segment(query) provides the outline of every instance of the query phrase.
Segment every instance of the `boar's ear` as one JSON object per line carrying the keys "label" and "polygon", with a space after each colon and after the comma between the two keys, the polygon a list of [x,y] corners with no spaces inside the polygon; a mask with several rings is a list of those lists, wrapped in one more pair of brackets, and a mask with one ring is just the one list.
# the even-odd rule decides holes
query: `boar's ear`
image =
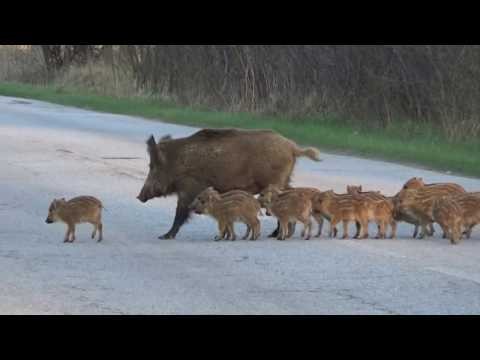
{"label": "boar's ear", "polygon": [[154,136],[152,134],[149,139],[148,139],[146,143],[147,145],[147,149],[152,163],[158,163],[159,158],[158,155],[157,148]]}
{"label": "boar's ear", "polygon": [[158,148],[153,135],[151,135],[151,136],[147,141],[147,146],[148,152],[150,156],[151,162],[155,164],[161,164],[165,163],[166,160],[164,155],[162,151]]}
{"label": "boar's ear", "polygon": [[153,135],[151,135],[147,141],[146,143],[149,149],[154,148],[156,147],[156,143],[155,139]]}

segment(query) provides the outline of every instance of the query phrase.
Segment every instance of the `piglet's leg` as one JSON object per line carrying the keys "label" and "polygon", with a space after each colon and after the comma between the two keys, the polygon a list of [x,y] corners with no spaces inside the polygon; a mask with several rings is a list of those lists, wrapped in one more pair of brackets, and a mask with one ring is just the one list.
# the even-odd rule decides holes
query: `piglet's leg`
{"label": "piglet's leg", "polygon": [[64,239],[64,243],[65,243],[69,242],[70,233],[71,229],[70,226],[68,226],[66,231]]}
{"label": "piglet's leg", "polygon": [[72,243],[74,242],[76,238],[75,237],[75,225],[71,225],[71,233],[70,231],[71,237],[70,242]]}

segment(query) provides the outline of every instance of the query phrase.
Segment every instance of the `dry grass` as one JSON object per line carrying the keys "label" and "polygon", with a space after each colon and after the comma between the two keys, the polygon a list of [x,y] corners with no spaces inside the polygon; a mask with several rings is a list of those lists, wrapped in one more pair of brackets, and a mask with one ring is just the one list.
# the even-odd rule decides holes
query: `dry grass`
{"label": "dry grass", "polygon": [[125,72],[114,71],[109,67],[102,63],[94,64],[90,63],[82,67],[70,67],[66,70],[57,76],[53,82],[53,86],[57,87],[60,90],[67,88],[72,88],[82,90],[87,90],[92,93],[102,95],[121,97],[132,97],[142,95],[136,90],[134,78]]}
{"label": "dry grass", "polygon": [[28,45],[0,45],[0,81],[13,81],[37,84],[44,83],[46,80],[46,74],[43,57],[39,49]]}

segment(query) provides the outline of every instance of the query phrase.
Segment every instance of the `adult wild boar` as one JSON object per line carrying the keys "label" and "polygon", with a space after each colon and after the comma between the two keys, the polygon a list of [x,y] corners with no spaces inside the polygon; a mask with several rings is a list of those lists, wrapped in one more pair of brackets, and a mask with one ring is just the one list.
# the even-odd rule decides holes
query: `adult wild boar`
{"label": "adult wild boar", "polygon": [[256,195],[269,185],[275,185],[281,189],[288,188],[297,157],[305,156],[315,161],[320,161],[318,149],[310,148],[301,148],[292,141],[270,130],[205,129],[185,138],[172,139],[168,136],[163,138],[157,144],[152,134],[147,143],[147,149],[150,157],[149,172],[143,188],[137,198],[144,203],[154,198],[177,194],[178,200],[174,222],[171,228],[161,239],[173,239],[190,215],[189,206],[198,194],[208,187],[214,187],[218,192],[223,193],[233,190],[242,190]]}

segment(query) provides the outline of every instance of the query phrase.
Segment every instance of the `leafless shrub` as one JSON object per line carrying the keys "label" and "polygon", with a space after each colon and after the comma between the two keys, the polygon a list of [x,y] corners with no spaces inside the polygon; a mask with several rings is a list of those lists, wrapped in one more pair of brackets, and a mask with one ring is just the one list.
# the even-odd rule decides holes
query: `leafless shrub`
{"label": "leafless shrub", "polygon": [[16,81],[30,83],[43,83],[46,79],[45,64],[40,49],[34,46],[26,45],[0,45],[0,81]]}
{"label": "leafless shrub", "polygon": [[[43,45],[44,68],[55,69],[56,81],[67,83],[72,81],[104,93],[133,94],[151,94],[183,104],[208,106],[214,109],[255,112],[296,116],[326,114],[334,114],[338,118],[348,118],[362,126],[386,128],[405,119],[418,124],[431,124],[442,131],[449,140],[458,141],[478,136],[480,103],[480,45],[113,45]],[[16,71],[10,71],[10,78],[26,78]],[[32,66],[32,73],[45,71]],[[23,66],[22,74],[28,74],[27,67]]]}

